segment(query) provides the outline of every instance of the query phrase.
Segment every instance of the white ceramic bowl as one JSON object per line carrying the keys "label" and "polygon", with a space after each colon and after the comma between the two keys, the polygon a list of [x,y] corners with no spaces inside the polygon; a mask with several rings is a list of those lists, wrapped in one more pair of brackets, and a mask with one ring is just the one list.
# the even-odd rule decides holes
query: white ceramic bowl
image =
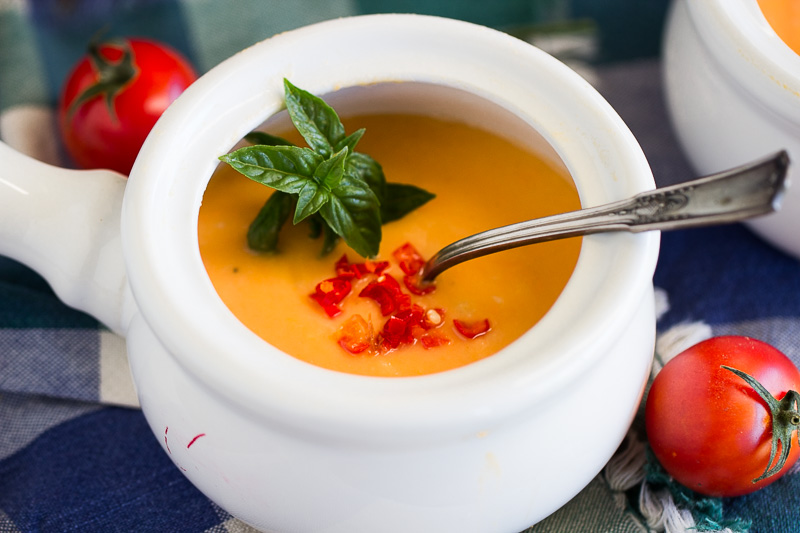
{"label": "white ceramic bowl", "polygon": [[[621,442],[637,409],[652,360],[655,331],[652,277],[658,253],[658,233],[585,236],[576,270],[560,298],[539,324],[501,352],[463,368],[415,378],[375,378],[339,373],[306,364],[269,346],[240,323],[218,297],[204,269],[198,249],[197,218],[204,190],[219,155],[227,152],[245,134],[281,109],[283,77],[316,94],[385,81],[423,82],[419,84],[387,84],[382,103],[392,102],[392,88],[418,87],[398,99],[421,108],[440,108],[453,115],[473,116],[485,99],[529,124],[531,138],[545,139],[550,156],[560,158],[574,177],[584,207],[624,198],[655,186],[649,168],[636,140],[608,104],[578,75],[542,51],[502,33],[462,22],[414,15],[382,15],[334,20],[282,34],[242,51],[201,78],[169,108],[146,141],[125,190],[121,221],[123,262],[113,259],[119,247],[113,218],[91,236],[106,243],[68,268],[66,259],[40,259],[4,216],[0,231],[0,252],[23,257],[42,271],[61,260],[57,277],[64,271],[95,272],[98,261],[114,272],[75,288],[56,280],[66,301],[93,313],[126,336],[132,370],[147,422],[173,461],[197,487],[231,514],[265,531],[366,532],[520,531],[547,516],[577,494],[599,472]],[[11,189],[0,187],[0,212],[21,218],[29,208]],[[436,100],[431,84],[463,96]],[[27,174],[42,172],[32,161],[17,164]],[[69,215],[56,227],[79,232]],[[358,105],[347,94],[339,92],[342,105]],[[21,183],[8,172],[0,183]],[[6,147],[0,157],[12,159]]]}
{"label": "white ceramic bowl", "polygon": [[[789,167],[789,180],[796,182],[800,176],[800,56],[790,49],[772,29],[760,10],[756,0],[676,0],[671,7],[666,29],[663,66],[666,97],[673,125],[684,150],[698,174],[703,175],[733,167],[783,149],[787,150],[794,164]],[[790,187],[778,213],[747,222],[757,233],[796,257],[800,256],[800,188]]]}

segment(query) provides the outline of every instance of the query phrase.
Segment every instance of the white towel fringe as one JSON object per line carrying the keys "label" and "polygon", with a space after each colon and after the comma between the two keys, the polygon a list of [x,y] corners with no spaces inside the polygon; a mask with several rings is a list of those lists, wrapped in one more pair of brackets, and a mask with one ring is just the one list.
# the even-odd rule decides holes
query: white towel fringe
{"label": "white towel fringe", "polygon": [[677,508],[670,492],[666,489],[654,490],[647,483],[643,483],[640,492],[640,510],[645,518],[647,526],[654,532],[677,533],[690,533],[695,525],[694,519],[689,511]]}
{"label": "white towel fringe", "polygon": [[607,482],[611,490],[625,492],[645,480],[645,467],[646,461],[645,444],[630,430],[626,436],[624,444],[607,463],[604,471]]}
{"label": "white towel fringe", "polygon": [[656,343],[655,351],[657,356],[654,362],[652,373],[654,377],[667,362],[688,348],[696,344],[713,336],[712,328],[704,322],[698,321],[699,322],[683,323],[677,324],[658,336]]}
{"label": "white towel fringe", "polygon": [[670,309],[668,295],[666,291],[662,289],[656,287],[654,291],[655,301],[655,312],[656,320],[660,320]]}

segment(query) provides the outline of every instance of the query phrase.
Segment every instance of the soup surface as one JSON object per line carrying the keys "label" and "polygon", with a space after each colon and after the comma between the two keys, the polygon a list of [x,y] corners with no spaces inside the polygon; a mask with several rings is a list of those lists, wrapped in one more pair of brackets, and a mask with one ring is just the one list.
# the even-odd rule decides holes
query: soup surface
{"label": "soup surface", "polygon": [[775,31],[788,46],[793,49],[796,53],[800,54],[800,1],[796,0],[758,0],[759,5],[765,17]]}
{"label": "soup surface", "polygon": [[[384,353],[369,350],[358,354],[349,353],[337,342],[343,322],[358,312],[378,332],[385,320],[374,300],[358,296],[366,281],[358,281],[342,303],[343,314],[330,319],[310,296],[319,282],[335,275],[334,264],[345,253],[351,262],[364,261],[342,243],[329,256],[319,257],[321,241],[308,238],[308,227],[303,223],[283,228],[277,254],[259,254],[247,249],[246,231],[272,190],[250,180],[223,164],[209,182],[199,214],[199,241],[201,256],[214,287],[228,308],[251,330],[282,351],[315,365],[348,373],[378,376],[409,376],[433,373],[465,365],[497,352],[528,330],[550,309],[574,270],[581,244],[580,238],[550,242],[503,252],[457,265],[439,276],[433,294],[412,297],[421,307],[444,310],[444,323],[437,331],[450,340],[449,344],[428,349],[419,343]],[[383,238],[378,259],[392,260],[392,252],[408,241],[427,259],[445,245],[465,236],[502,225],[580,208],[577,191],[568,175],[536,154],[496,135],[455,122],[407,114],[377,114],[342,118],[348,131],[367,128],[357,150],[372,156],[382,165],[388,181],[416,185],[436,194],[434,199],[403,218],[383,226]],[[491,322],[490,332],[469,340],[455,330],[452,320]],[[386,272],[403,279],[395,261]],[[299,143],[299,138],[276,132]]]}

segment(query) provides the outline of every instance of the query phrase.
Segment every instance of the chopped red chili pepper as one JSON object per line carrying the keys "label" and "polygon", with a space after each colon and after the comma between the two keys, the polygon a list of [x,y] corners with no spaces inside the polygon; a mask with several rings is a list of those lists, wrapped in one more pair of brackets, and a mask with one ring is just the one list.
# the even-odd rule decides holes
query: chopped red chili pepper
{"label": "chopped red chili pepper", "polygon": [[390,350],[395,349],[402,344],[413,345],[416,341],[424,332],[423,322],[424,308],[412,303],[409,307],[401,310],[389,317],[385,324],[381,333],[381,347],[385,350]]}
{"label": "chopped red chili pepper", "polygon": [[425,260],[414,247],[414,246],[407,242],[395,250],[393,254],[403,272],[407,275],[412,275],[416,274],[421,270],[425,263]]}
{"label": "chopped red chili pepper", "polygon": [[310,295],[324,310],[331,318],[341,313],[341,308],[337,305],[351,292],[351,284],[347,279],[335,278],[330,278],[319,283],[315,288],[315,292]]}
{"label": "chopped red chili pepper", "polygon": [[379,275],[390,266],[388,261],[372,261],[367,259],[362,263],[350,263],[346,253],[335,263],[336,276],[342,279],[359,279],[368,274],[375,274]]}
{"label": "chopped red chili pepper", "polygon": [[[335,263],[336,277],[324,280],[317,285],[310,297],[316,301],[331,318],[343,312],[339,305],[352,290],[352,281],[369,277],[359,296],[372,299],[378,304],[381,314],[387,318],[378,334],[374,334],[372,324],[357,314],[344,321],[336,340],[348,353],[357,354],[369,350],[387,352],[398,348],[402,345],[412,345],[420,342],[425,349],[429,349],[450,344],[453,340],[441,331],[435,331],[444,324],[445,312],[442,308],[426,309],[412,301],[412,295],[421,296],[429,294],[435,290],[434,284],[422,284],[418,274],[426,262],[411,243],[405,243],[394,251],[393,255],[404,275],[402,284],[386,271],[390,266],[389,261],[373,261],[366,258],[363,263],[351,263],[345,253]],[[455,319],[453,323],[458,333],[469,340],[488,333],[491,328],[488,319],[470,322]],[[404,285],[408,293],[403,290]]]}
{"label": "chopped red chili pepper", "polygon": [[402,310],[394,315],[404,321],[406,325],[406,334],[403,341],[408,344],[413,344],[414,340],[422,334],[424,331],[423,325],[424,309],[418,305],[412,303],[411,307]]}
{"label": "chopped red chili pepper", "polygon": [[401,343],[406,335],[407,325],[404,320],[395,316],[390,316],[386,322],[381,332],[381,345],[383,349],[388,350],[396,349]]}
{"label": "chopped red chili pepper", "polygon": [[387,269],[390,265],[388,261],[372,261],[367,258],[361,266],[365,273],[373,273],[379,276]]}
{"label": "chopped red chili pepper", "polygon": [[337,277],[343,279],[347,279],[360,278],[360,275],[357,269],[355,269],[353,264],[350,263],[348,258],[346,254],[343,254],[341,258],[335,263],[335,269]]}
{"label": "chopped red chili pepper", "polygon": [[361,315],[355,314],[346,320],[342,325],[339,331],[338,344],[351,354],[358,354],[364,352],[372,346],[373,338],[372,327]]}
{"label": "chopped red chili pepper", "polygon": [[480,320],[472,322],[465,322],[454,318],[453,322],[455,327],[460,334],[469,339],[473,339],[489,332],[491,328],[488,319]]}
{"label": "chopped red chili pepper", "polygon": [[400,311],[395,315],[410,324],[414,324],[421,325],[425,312],[424,308],[416,304],[411,304],[411,306]]}
{"label": "chopped red chili pepper", "polygon": [[413,305],[411,301],[411,296],[407,294],[401,293],[397,298],[397,310],[404,310],[409,308]]}
{"label": "chopped red chili pepper", "polygon": [[327,315],[331,318],[338,316],[342,311],[338,304],[334,303],[328,303],[324,302],[324,297],[323,297],[315,293],[309,296],[316,301],[323,309]]}
{"label": "chopped red chili pepper", "polygon": [[341,302],[349,293],[351,290],[351,284],[347,279],[334,278],[330,278],[318,284],[315,289],[317,293],[325,296],[326,301],[337,303]]}
{"label": "chopped red chili pepper", "polygon": [[423,283],[418,275],[406,275],[403,279],[404,284],[411,293],[415,295],[426,295],[432,293],[436,287],[432,282],[427,283]]}
{"label": "chopped red chili pepper", "polygon": [[440,332],[428,332],[421,336],[420,339],[421,343],[425,349],[429,349],[433,348],[447,345],[451,343],[451,339],[442,333]]}
{"label": "chopped red chili pepper", "polygon": [[380,307],[382,316],[387,316],[399,309],[401,309],[410,303],[410,297],[402,292],[402,288],[394,277],[387,273],[380,276],[374,281],[370,282],[359,294],[360,297],[370,298],[377,302]]}

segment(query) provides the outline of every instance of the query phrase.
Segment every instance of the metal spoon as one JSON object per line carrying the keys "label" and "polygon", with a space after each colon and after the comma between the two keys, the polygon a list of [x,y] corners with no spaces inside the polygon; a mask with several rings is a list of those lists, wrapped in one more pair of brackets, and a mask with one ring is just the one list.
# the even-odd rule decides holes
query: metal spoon
{"label": "metal spoon", "polygon": [[785,150],[746,165],[683,183],[638,194],[632,198],[603,205],[513,224],[472,235],[444,247],[427,262],[420,273],[422,282],[430,282],[445,270],[470,259],[513,248],[546,241],[601,232],[665,230],[729,223],[777,211],[784,191],[789,158]]}

